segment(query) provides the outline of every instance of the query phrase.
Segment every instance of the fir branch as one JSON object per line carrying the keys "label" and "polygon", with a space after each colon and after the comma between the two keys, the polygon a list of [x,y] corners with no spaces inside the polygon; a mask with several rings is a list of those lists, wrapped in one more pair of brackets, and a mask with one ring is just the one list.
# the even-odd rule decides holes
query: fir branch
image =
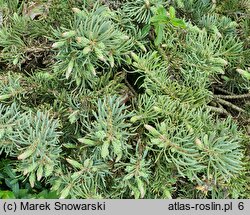
{"label": "fir branch", "polygon": [[235,95],[214,95],[215,98],[227,99],[231,100],[238,99],[246,99],[250,98],[250,92],[249,94]]}
{"label": "fir branch", "polygon": [[212,106],[208,106],[211,110],[217,113],[228,116],[230,116],[232,115],[223,108],[221,106],[220,108]]}
{"label": "fir branch", "polygon": [[241,108],[236,105],[235,105],[230,102],[224,100],[220,98],[216,98],[215,96],[215,100],[217,101],[223,105],[227,106],[239,112],[243,113],[247,112],[245,110]]}
{"label": "fir branch", "polygon": [[235,95],[235,94],[227,90],[217,86],[212,86],[213,88],[219,91],[228,95]]}

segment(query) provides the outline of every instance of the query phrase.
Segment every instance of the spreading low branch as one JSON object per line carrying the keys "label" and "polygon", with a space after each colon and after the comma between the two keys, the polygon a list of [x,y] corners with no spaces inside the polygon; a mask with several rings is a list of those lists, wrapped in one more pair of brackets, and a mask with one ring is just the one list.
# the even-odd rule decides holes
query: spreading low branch
{"label": "spreading low branch", "polygon": [[223,93],[230,95],[235,95],[235,94],[229,91],[224,89],[217,86],[213,86],[213,88]]}
{"label": "spreading low branch", "polygon": [[217,98],[228,99],[243,99],[250,98],[250,93],[246,94],[238,95],[213,95]]}
{"label": "spreading low branch", "polygon": [[228,116],[230,116],[232,115],[223,108],[220,108],[212,106],[208,106],[211,110],[217,113]]}
{"label": "spreading low branch", "polygon": [[216,101],[217,101],[221,104],[229,107],[239,112],[245,113],[245,110],[235,105],[230,102],[229,102],[217,97],[217,99],[215,96]]}

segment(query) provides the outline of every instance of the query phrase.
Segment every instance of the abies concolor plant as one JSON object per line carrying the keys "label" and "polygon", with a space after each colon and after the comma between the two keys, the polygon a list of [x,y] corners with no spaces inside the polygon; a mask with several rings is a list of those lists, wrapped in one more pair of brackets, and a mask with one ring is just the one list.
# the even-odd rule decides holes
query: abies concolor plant
{"label": "abies concolor plant", "polygon": [[249,132],[250,96],[249,5],[246,0],[234,1],[187,0],[165,1],[158,0],[88,1],[55,0],[49,1],[0,1],[0,198],[116,198],[120,199],[135,198],[155,199],[172,198],[250,198],[249,171]]}

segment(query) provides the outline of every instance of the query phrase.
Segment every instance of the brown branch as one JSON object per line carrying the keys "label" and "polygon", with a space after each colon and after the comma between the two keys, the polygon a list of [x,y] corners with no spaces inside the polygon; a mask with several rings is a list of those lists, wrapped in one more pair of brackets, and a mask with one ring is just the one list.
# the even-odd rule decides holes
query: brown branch
{"label": "brown branch", "polygon": [[211,110],[212,111],[213,111],[220,114],[230,116],[232,115],[223,108],[220,108],[212,106],[208,106]]}
{"label": "brown branch", "polygon": [[217,98],[228,99],[243,99],[250,98],[250,93],[246,94],[238,95],[215,95],[213,96]]}
{"label": "brown branch", "polygon": [[217,101],[221,104],[229,107],[239,112],[245,113],[245,110],[235,105],[230,102],[224,100],[220,98],[215,98],[216,100]]}
{"label": "brown branch", "polygon": [[235,94],[231,92],[217,86],[213,86],[213,88],[223,93],[230,95],[235,95]]}
{"label": "brown branch", "polygon": [[132,94],[137,95],[137,92],[135,90],[128,81],[126,77],[125,76],[124,82],[125,80],[125,83],[132,93]]}
{"label": "brown branch", "polygon": [[43,47],[28,47],[23,51],[28,52],[42,52],[47,51],[51,49],[51,47],[47,47],[45,46]]}

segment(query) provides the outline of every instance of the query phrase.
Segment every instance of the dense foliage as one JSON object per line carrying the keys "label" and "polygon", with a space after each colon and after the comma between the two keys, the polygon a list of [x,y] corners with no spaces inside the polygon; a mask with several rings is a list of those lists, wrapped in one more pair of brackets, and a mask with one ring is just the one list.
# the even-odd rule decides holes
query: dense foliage
{"label": "dense foliage", "polygon": [[38,1],[0,0],[0,198],[212,198],[250,198],[249,152],[250,112],[250,0],[125,0],[121,1],[111,0],[94,1],[90,0],[42,0]]}

